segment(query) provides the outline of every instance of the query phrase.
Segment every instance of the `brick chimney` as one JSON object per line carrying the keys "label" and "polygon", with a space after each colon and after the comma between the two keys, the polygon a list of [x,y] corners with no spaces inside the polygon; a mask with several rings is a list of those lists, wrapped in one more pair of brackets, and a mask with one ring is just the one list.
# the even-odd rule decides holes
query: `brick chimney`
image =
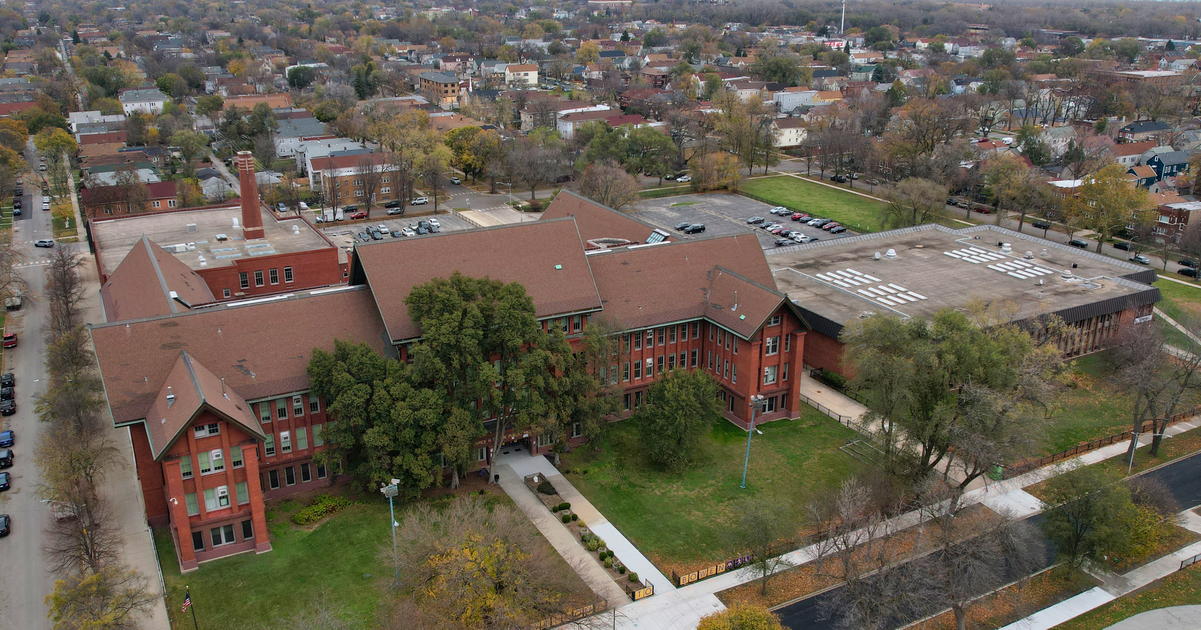
{"label": "brick chimney", "polygon": [[244,238],[248,240],[265,238],[256,179],[254,163],[252,153],[248,151],[239,151],[233,160],[239,176],[241,191],[241,201],[243,234]]}

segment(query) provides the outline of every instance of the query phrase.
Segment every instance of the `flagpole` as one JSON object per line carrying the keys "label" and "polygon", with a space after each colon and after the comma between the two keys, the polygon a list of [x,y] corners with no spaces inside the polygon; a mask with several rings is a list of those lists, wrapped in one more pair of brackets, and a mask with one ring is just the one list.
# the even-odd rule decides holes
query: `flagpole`
{"label": "flagpole", "polygon": [[[199,630],[198,622],[196,617],[195,610],[194,606],[188,606],[191,608],[194,624],[195,629]],[[185,587],[186,600],[190,603],[190,589],[187,587]]]}

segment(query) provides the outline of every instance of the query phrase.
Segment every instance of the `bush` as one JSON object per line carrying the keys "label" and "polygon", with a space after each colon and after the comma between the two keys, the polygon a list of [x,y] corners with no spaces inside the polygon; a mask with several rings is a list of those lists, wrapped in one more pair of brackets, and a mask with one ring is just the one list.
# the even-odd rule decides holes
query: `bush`
{"label": "bush", "polygon": [[623,575],[627,572],[627,568],[623,565],[618,564],[616,568],[619,573]]}
{"label": "bush", "polygon": [[612,568],[613,566],[613,559],[610,557],[608,557],[603,560],[604,567],[608,568]]}
{"label": "bush", "polygon": [[570,515],[566,514],[562,514],[564,515],[561,515],[561,521],[565,524],[570,522],[571,520]]}
{"label": "bush", "polygon": [[839,390],[845,390],[847,382],[845,377],[835,372],[823,368],[820,373],[820,378],[829,385]]}
{"label": "bush", "polygon": [[595,551],[599,548],[599,542],[595,539],[590,539],[585,543],[587,548],[590,552]]}
{"label": "bush", "polygon": [[578,515],[574,513],[573,512],[570,516],[572,521],[577,521],[578,519]]}
{"label": "bush", "polygon": [[547,495],[551,495],[556,494],[555,488],[553,486],[549,481],[543,480],[537,487],[537,492]]}
{"label": "bush", "polygon": [[325,494],[321,494],[313,498],[308,505],[295,513],[292,517],[292,521],[298,525],[309,525],[352,505],[354,502],[344,497],[337,497]]}
{"label": "bush", "polygon": [[571,508],[569,507],[571,507],[569,502],[563,502],[559,504],[559,508],[562,510],[566,510]]}
{"label": "bush", "polygon": [[640,580],[638,578],[638,574],[635,572],[630,572],[628,576],[629,581],[635,583],[640,583]]}

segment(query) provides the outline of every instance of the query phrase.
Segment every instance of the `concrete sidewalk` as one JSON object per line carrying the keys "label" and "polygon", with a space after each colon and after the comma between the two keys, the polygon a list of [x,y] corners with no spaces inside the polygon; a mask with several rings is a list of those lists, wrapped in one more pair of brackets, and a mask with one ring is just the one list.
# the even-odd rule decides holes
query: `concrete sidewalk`
{"label": "concrete sidewalk", "polygon": [[[614,608],[628,604],[630,600],[589,551],[585,549],[575,537],[546,507],[529,489],[523,481],[525,474],[518,473],[509,465],[498,460],[493,467],[493,472],[500,475],[500,486],[571,567],[592,590]],[[577,505],[572,501],[573,511]]]}

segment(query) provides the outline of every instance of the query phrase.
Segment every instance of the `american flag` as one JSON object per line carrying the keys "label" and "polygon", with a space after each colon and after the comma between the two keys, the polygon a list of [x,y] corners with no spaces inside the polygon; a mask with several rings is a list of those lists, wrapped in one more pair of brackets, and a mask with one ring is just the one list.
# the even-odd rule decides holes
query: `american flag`
{"label": "american flag", "polygon": [[184,602],[180,612],[186,612],[187,610],[192,604],[190,597],[190,592],[186,592]]}

